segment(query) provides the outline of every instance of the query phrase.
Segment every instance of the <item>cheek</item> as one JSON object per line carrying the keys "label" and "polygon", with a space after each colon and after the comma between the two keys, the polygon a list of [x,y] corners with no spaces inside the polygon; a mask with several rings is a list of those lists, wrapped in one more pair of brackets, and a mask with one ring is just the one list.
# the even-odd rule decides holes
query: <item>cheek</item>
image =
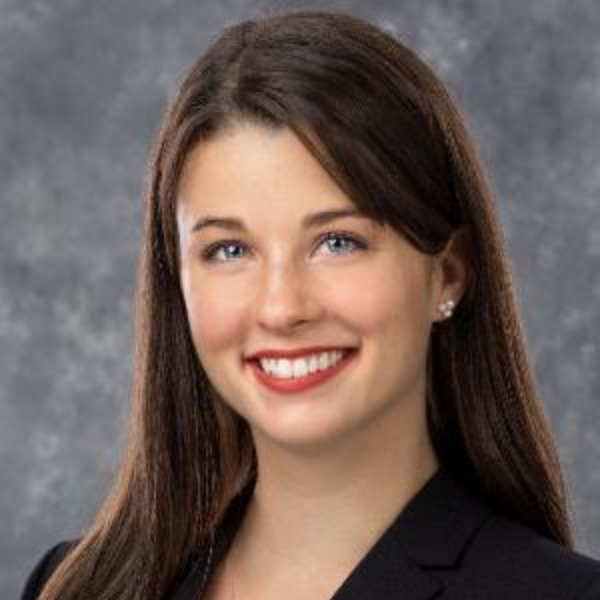
{"label": "cheek", "polygon": [[186,292],[186,307],[192,335],[197,351],[201,355],[206,351],[215,351],[230,344],[239,334],[239,322],[241,318],[241,307],[227,295],[218,293],[209,289],[200,289],[200,286],[196,286]]}
{"label": "cheek", "polygon": [[395,280],[389,278],[381,284],[375,289],[367,290],[357,296],[356,311],[360,313],[359,326],[365,339],[366,356],[370,358],[377,372],[384,375],[378,376],[379,384],[393,394],[400,390],[408,389],[422,376],[426,362],[427,350],[430,332],[429,327],[426,292],[413,280],[409,281],[400,277]]}
{"label": "cheek", "polygon": [[371,333],[385,333],[391,335],[397,335],[399,329],[407,336],[422,335],[428,324],[428,292],[420,272],[398,271],[395,276],[390,276],[392,270],[383,268],[373,270],[359,278],[349,279],[331,291],[330,299],[339,314],[344,314],[354,327],[367,335]]}

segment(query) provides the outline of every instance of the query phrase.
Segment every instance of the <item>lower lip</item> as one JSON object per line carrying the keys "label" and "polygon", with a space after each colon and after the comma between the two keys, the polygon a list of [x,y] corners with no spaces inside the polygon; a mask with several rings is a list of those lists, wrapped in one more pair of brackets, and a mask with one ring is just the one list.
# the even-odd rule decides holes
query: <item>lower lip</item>
{"label": "lower lip", "polygon": [[348,366],[358,354],[358,350],[352,350],[337,363],[332,367],[324,371],[320,371],[298,378],[281,379],[271,376],[260,367],[257,361],[248,361],[248,363],[258,381],[270,389],[282,393],[296,393],[301,392],[319,385],[333,378]]}

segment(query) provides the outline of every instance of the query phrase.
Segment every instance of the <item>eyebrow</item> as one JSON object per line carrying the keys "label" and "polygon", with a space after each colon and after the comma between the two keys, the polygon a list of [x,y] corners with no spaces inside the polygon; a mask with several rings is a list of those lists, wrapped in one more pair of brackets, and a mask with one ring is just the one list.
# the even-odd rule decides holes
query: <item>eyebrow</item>
{"label": "eyebrow", "polygon": [[[301,224],[304,229],[323,225],[335,220],[346,217],[368,218],[368,216],[355,209],[331,209],[321,212],[308,214],[303,219]],[[246,232],[247,228],[244,223],[240,219],[229,217],[206,216],[198,220],[191,228],[191,232],[196,232],[209,227],[216,227],[228,230]]]}

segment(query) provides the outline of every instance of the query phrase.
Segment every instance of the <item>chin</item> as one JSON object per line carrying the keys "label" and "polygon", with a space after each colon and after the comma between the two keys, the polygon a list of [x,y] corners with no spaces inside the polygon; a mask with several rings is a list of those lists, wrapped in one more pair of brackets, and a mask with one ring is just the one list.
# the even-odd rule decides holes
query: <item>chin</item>
{"label": "chin", "polygon": [[286,451],[305,454],[318,454],[344,444],[344,441],[349,441],[356,429],[348,423],[332,422],[333,419],[317,418],[314,413],[310,415],[286,415],[285,421],[273,419],[272,414],[268,422],[250,424],[255,442],[258,446],[265,444],[269,446],[277,446]]}

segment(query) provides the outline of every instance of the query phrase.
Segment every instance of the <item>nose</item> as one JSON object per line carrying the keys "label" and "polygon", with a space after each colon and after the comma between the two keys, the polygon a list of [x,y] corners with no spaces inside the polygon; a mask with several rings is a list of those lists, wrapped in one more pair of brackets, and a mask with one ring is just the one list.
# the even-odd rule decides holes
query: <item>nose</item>
{"label": "nose", "polygon": [[299,324],[317,319],[322,311],[315,289],[302,269],[289,263],[267,269],[256,302],[256,320],[263,328],[283,333],[292,329]]}

